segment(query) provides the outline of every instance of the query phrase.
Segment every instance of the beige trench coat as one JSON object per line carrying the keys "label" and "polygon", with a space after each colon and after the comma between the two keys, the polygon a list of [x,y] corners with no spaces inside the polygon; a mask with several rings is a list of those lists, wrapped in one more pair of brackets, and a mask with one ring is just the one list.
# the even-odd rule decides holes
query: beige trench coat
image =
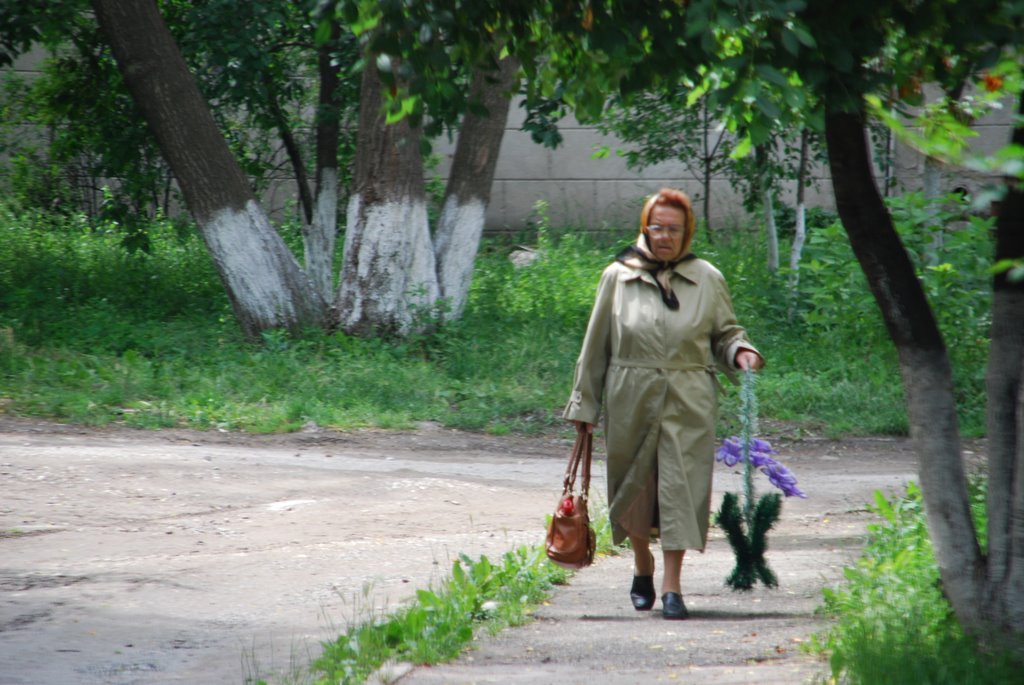
{"label": "beige trench coat", "polygon": [[726,283],[721,273],[708,262],[695,258],[676,265],[670,281],[681,305],[675,312],[664,305],[653,277],[648,272],[615,262],[606,268],[599,283],[595,303],[575,371],[574,389],[563,415],[565,419],[597,423],[603,392],[606,410],[607,479],[609,511],[616,545],[630,535],[640,538],[652,533],[661,536],[662,549],[704,549],[708,533],[717,414],[718,369],[735,380],[735,354],[741,348],[756,350],[746,339],[744,329],[737,324]]}

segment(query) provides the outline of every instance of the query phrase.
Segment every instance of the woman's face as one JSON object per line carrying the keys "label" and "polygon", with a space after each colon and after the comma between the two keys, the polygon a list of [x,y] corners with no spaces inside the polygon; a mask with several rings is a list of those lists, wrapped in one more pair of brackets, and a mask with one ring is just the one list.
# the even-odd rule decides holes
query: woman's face
{"label": "woman's face", "polygon": [[661,261],[670,261],[678,257],[682,246],[685,228],[685,211],[679,207],[668,205],[656,205],[650,213],[647,227],[648,243],[655,258]]}

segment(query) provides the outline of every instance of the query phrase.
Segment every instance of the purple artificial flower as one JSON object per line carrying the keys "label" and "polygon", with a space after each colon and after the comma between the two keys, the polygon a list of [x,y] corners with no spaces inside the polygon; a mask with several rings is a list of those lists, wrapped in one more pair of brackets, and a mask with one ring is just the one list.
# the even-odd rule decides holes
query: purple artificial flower
{"label": "purple artificial flower", "polygon": [[[772,485],[778,488],[787,496],[795,496],[803,498],[808,497],[797,485],[797,480],[790,470],[769,455],[777,453],[765,439],[753,438],[750,445],[750,457],[752,466],[761,470],[768,478]],[[733,467],[743,461],[743,452],[741,439],[735,435],[724,440],[721,447],[716,451],[716,459],[729,467]]]}
{"label": "purple artificial flower", "polygon": [[730,467],[732,467],[742,461],[742,447],[739,439],[735,437],[725,439],[722,445],[716,452],[716,459]]}

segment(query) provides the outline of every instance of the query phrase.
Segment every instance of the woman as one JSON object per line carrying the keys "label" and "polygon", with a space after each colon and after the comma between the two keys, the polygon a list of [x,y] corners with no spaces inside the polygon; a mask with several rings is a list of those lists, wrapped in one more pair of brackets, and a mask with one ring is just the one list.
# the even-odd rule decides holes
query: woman
{"label": "woman", "polygon": [[714,266],[690,253],[696,223],[688,196],[676,189],[662,189],[642,206],[638,242],[621,253],[603,272],[575,373],[574,388],[563,416],[574,422],[578,431],[592,432],[604,393],[606,410],[607,477],[609,512],[615,544],[629,538],[636,559],[630,597],[636,610],[650,610],[655,602],[654,557],[650,550],[651,537],[660,537],[663,554],[662,601],[664,619],[684,619],[688,615],[681,593],[681,569],[685,550],[705,548],[709,521],[718,388],[716,370],[723,370],[735,383],[735,369],[762,369],[765,360],[746,339],[744,329],[737,324],[725,279]]}

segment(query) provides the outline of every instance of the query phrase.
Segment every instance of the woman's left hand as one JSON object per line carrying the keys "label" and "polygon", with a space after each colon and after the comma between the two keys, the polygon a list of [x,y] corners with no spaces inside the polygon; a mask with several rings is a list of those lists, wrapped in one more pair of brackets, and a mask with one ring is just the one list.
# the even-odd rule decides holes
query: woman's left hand
{"label": "woman's left hand", "polygon": [[735,360],[736,366],[742,370],[758,370],[764,367],[764,360],[759,354],[747,349],[742,349],[736,353]]}

